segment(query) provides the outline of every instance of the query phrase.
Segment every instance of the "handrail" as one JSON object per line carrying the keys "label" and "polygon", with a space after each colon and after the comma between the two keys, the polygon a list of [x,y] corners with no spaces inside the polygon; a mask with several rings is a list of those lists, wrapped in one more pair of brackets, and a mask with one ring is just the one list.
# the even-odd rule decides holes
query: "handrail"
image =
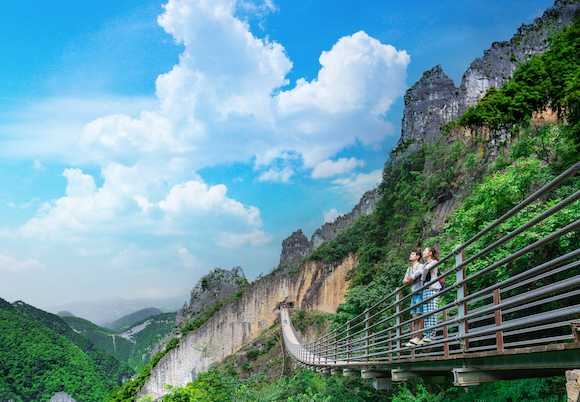
{"label": "handrail", "polygon": [[[564,211],[580,199],[580,190],[574,193],[469,257],[465,258],[465,249],[534,202],[555,189],[580,171],[580,161],[538,190],[435,263],[430,269],[438,268],[455,256],[456,260],[454,267],[423,284],[420,289],[403,296],[402,292],[407,286],[400,286],[353,318],[334,330],[311,342],[304,341],[296,331],[285,308],[280,311],[289,323],[283,325],[284,341],[291,356],[301,364],[313,367],[346,366],[363,362],[391,362],[426,356],[444,356],[471,351],[495,349],[499,351],[520,345],[570,341],[572,335],[558,334],[543,339],[541,331],[558,328],[562,321],[580,314],[580,272],[580,249],[569,250],[522,272],[468,293],[467,288],[477,280],[495,273],[497,269],[538,250],[543,250],[553,241],[580,230],[580,220],[570,222],[509,255],[489,264],[468,276],[465,275],[465,267],[520,236],[560,211]],[[445,295],[446,303],[416,318],[406,318],[411,310],[410,299],[441,279],[456,273],[455,283],[423,300],[418,305],[424,305]],[[417,346],[403,346],[404,342],[417,334],[433,331],[436,335],[429,343]],[[418,320],[430,317],[445,317],[426,329],[412,330],[412,324]],[[548,303],[555,303],[556,308],[545,311],[533,310]],[[539,281],[551,278],[552,283],[540,285]],[[502,300],[502,291],[509,296]],[[457,297],[447,297],[456,291]]]}

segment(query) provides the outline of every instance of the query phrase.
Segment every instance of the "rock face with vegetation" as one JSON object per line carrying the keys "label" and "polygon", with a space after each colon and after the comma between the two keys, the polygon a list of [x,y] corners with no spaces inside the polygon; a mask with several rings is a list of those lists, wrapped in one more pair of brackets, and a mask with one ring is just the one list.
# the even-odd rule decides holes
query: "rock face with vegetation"
{"label": "rock face with vegetation", "polygon": [[549,37],[556,30],[565,25],[570,25],[580,11],[580,4],[574,0],[559,0],[531,24],[521,26],[510,41],[496,42],[484,52],[484,56],[473,61],[463,76],[459,89],[455,86],[453,81],[445,75],[439,65],[424,73],[423,77],[407,91],[405,98],[405,107],[402,125],[402,134],[397,146],[398,149],[417,149],[420,144],[438,139],[441,125],[458,118],[471,106],[475,106],[491,87],[500,88],[508,81],[520,63],[528,61],[533,55],[545,52],[549,47]]}
{"label": "rock face with vegetation", "polygon": [[188,320],[196,319],[204,313],[204,311],[210,308],[217,302],[232,298],[236,295],[239,290],[246,286],[247,282],[242,268],[238,266],[228,270],[217,268],[201,278],[191,292],[191,296],[189,306],[185,305],[177,312],[176,324],[178,325]]}
{"label": "rock face with vegetation", "polygon": [[356,258],[352,256],[338,266],[316,262],[309,262],[302,266],[296,276],[291,276],[287,274],[265,277],[248,287],[240,299],[227,302],[202,326],[184,336],[178,345],[160,360],[141,389],[141,396],[150,395],[158,397],[166,393],[164,385],[182,386],[193,380],[198,373],[204,371],[210,365],[233,353],[258,336],[272,325],[279,316],[278,306],[283,302],[290,303],[297,308],[324,313],[333,313],[343,301],[348,284],[345,280],[348,271],[356,265]]}
{"label": "rock face with vegetation", "polygon": [[365,192],[358,203],[351,212],[337,217],[335,221],[326,223],[320,228],[315,231],[310,240],[306,237],[300,229],[283,241],[282,248],[278,270],[283,273],[289,272],[298,268],[301,261],[308,256],[318,247],[324,242],[328,242],[332,240],[344,230],[350,226],[357,220],[359,216],[371,213],[375,204],[379,198],[376,188]]}

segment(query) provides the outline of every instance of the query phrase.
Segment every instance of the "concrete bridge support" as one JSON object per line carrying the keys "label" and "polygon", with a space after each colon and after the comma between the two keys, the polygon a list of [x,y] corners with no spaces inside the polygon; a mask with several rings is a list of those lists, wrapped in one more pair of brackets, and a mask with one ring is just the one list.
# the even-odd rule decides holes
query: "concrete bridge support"
{"label": "concrete bridge support", "polygon": [[580,402],[580,369],[575,369],[577,370],[572,370],[566,371],[566,376],[567,382],[566,386],[567,392],[568,402]]}

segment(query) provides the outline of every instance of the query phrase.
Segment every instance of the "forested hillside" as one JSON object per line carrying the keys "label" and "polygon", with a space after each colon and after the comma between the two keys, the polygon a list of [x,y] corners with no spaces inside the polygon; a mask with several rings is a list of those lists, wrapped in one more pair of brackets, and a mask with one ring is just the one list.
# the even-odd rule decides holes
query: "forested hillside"
{"label": "forested hillside", "polygon": [[[407,265],[407,256],[411,249],[434,245],[445,254],[511,208],[540,186],[548,182],[580,159],[580,18],[553,36],[550,50],[520,66],[512,78],[500,89],[491,89],[476,107],[469,108],[461,118],[442,127],[440,139],[411,152],[396,149],[386,163],[379,189],[382,197],[372,214],[363,217],[329,243],[323,243],[308,259],[338,264],[350,253],[356,253],[360,265],[350,273],[351,283],[346,302],[329,318],[336,326],[355,316],[399,286]],[[375,391],[367,381],[354,378],[324,378],[303,370],[271,383],[262,372],[243,381],[234,369],[227,372],[214,370],[200,375],[186,387],[172,389],[163,401],[274,400],[301,401],[486,401],[561,401],[565,394],[564,378],[535,379],[490,383],[468,388],[468,392],[452,386],[450,379],[443,384],[428,386],[420,379],[396,386],[392,393]],[[528,207],[466,250],[479,249],[528,220],[531,214],[546,209],[580,189],[580,180],[576,177],[567,181],[561,188]],[[580,218],[580,206],[577,201],[565,212],[557,213],[524,236],[519,237],[488,256],[488,260],[468,266],[468,271],[473,272],[509,253],[512,247],[526,245],[543,236],[557,223],[574,221]],[[497,274],[499,279],[528,268],[531,260],[536,264],[550,258],[549,254],[566,252],[580,247],[580,235],[576,232],[563,237],[529,259],[518,259]],[[453,213],[445,216],[439,206],[452,205]]]}
{"label": "forested hillside", "polygon": [[73,343],[82,351],[98,366],[106,373],[115,384],[121,384],[136,373],[127,363],[118,360],[109,353],[95,345],[85,336],[74,331],[62,318],[55,315],[36,308],[21,301],[17,301],[12,305],[19,311],[26,314]]}
{"label": "forested hillside", "polygon": [[63,318],[74,330],[87,337],[94,344],[114,356],[119,360],[128,363],[131,368],[138,372],[146,365],[150,363],[152,349],[166,334],[170,333],[173,328],[175,321],[176,313],[165,313],[148,317],[128,327],[123,328],[122,331],[118,332],[99,326],[81,318],[68,316]]}
{"label": "forested hillside", "polygon": [[108,390],[116,385],[110,374],[88,357],[77,345],[50,329],[30,316],[17,310],[9,303],[0,298],[0,370],[0,400],[12,400],[16,402],[30,402],[47,401],[57,392],[65,392],[77,400],[85,402],[101,401],[106,397]]}

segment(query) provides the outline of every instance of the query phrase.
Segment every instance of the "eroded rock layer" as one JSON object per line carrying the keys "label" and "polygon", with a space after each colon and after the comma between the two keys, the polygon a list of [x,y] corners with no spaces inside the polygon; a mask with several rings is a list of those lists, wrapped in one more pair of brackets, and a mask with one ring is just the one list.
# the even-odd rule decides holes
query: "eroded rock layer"
{"label": "eroded rock layer", "polygon": [[338,267],[315,261],[308,262],[300,268],[299,273],[292,277],[286,274],[263,278],[247,289],[240,300],[226,303],[213,317],[197,330],[190,333],[181,341],[180,345],[161,360],[144,385],[138,399],[148,394],[158,398],[165,393],[164,384],[176,386],[185,385],[193,380],[198,372],[203,370],[213,363],[234,352],[255,338],[272,325],[279,314],[278,309],[281,302],[292,303],[296,308],[325,313],[333,313],[344,298],[348,284],[345,279],[348,271],[356,265],[356,258],[351,255]]}

